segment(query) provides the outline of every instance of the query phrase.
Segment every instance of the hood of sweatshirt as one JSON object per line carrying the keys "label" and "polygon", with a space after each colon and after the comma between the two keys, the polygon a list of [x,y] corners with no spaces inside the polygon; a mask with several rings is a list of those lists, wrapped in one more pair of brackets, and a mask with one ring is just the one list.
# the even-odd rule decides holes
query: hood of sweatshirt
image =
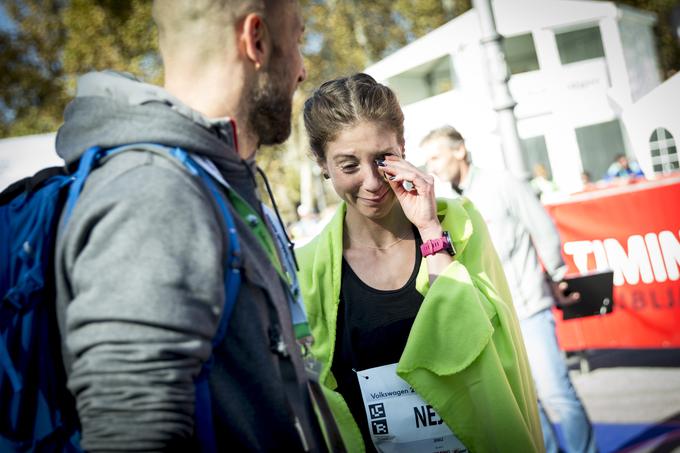
{"label": "hood of sweatshirt", "polygon": [[[108,148],[138,143],[151,143],[182,148],[192,153],[206,157],[213,161],[228,182],[242,195],[252,194],[256,184],[254,179],[255,159],[244,160],[238,155],[235,125],[229,118],[209,119],[189,107],[160,87],[139,81],[131,75],[112,71],[88,73],[79,79],[75,98],[67,107],[64,114],[64,123],[57,133],[56,150],[68,165],[79,159],[85,150],[93,146]],[[251,196],[245,196],[252,202]]]}

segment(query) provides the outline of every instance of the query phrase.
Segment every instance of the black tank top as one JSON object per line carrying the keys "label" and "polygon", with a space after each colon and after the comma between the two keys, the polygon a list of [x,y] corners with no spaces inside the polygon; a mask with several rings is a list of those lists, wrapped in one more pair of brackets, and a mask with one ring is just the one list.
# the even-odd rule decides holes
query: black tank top
{"label": "black tank top", "polygon": [[333,363],[331,368],[338,385],[337,391],[344,397],[354,418],[358,424],[368,451],[375,451],[368,428],[367,419],[355,370],[358,371],[394,363],[399,361],[416,315],[424,297],[416,290],[416,279],[422,259],[420,251],[421,240],[414,227],[416,235],[415,265],[408,281],[402,288],[395,290],[379,290],[366,285],[353,271],[347,262],[343,257],[340,301],[338,312],[335,351]]}

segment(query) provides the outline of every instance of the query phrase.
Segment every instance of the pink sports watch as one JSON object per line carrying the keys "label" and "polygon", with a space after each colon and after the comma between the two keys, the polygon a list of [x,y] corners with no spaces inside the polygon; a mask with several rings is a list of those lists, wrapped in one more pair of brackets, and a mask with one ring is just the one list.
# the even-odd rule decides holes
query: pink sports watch
{"label": "pink sports watch", "polygon": [[420,247],[421,253],[423,257],[429,256],[444,250],[451,256],[455,256],[456,252],[450,239],[448,231],[443,231],[443,236],[439,238],[429,240],[423,243]]}

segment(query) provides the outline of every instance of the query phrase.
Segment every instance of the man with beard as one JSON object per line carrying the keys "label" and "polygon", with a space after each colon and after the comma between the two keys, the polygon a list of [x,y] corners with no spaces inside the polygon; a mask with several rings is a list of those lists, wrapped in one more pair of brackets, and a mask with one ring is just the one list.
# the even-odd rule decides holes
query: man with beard
{"label": "man with beard", "polygon": [[[195,376],[212,353],[209,383],[217,451],[317,451],[326,449],[308,390],[308,381],[291,320],[291,300],[281,263],[283,251],[264,246],[272,243],[271,227],[256,193],[255,152],[259,145],[281,143],[289,136],[292,95],[306,74],[298,47],[304,30],[297,1],[265,0],[155,0],[153,9],[165,71],[165,88],[139,82],[132,77],[111,72],[90,73],[82,77],[57,138],[57,151],[71,165],[91,146],[110,148],[131,144],[133,149],[107,157],[90,175],[66,227],[60,230],[56,253],[57,305],[69,389],[75,397],[82,430],[82,447],[88,451],[197,450],[195,419],[207,414],[195,414]],[[242,255],[240,290],[222,343],[211,346],[225,301],[225,259],[228,237],[216,203],[203,184],[172,157],[148,143],[184,149],[214,173],[235,221]]]}

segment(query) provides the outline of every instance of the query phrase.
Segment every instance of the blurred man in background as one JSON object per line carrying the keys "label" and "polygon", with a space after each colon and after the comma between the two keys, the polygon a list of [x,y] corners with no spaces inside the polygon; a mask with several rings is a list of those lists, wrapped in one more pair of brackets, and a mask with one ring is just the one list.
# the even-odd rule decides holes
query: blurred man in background
{"label": "blurred man in background", "polygon": [[608,168],[604,178],[607,181],[617,178],[644,177],[644,175],[637,162],[631,162],[625,154],[619,154]]}

